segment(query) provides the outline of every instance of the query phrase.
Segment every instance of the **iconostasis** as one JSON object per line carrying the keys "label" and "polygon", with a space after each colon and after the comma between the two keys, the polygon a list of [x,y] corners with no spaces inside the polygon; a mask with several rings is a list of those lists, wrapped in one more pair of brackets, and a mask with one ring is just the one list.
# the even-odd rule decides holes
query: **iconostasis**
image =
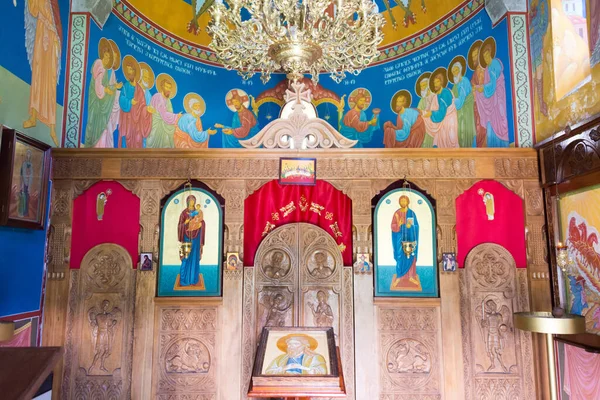
{"label": "iconostasis", "polygon": [[[511,313],[530,309],[530,304],[544,304],[548,280],[544,258],[543,207],[535,152],[529,149],[468,152],[452,150],[430,156],[409,154],[410,150],[382,151],[373,159],[373,151],[301,152],[295,169],[290,151],[281,159],[278,151],[246,150],[243,158],[203,149],[192,157],[183,151],[138,152],[132,157],[101,149],[84,153],[64,148],[54,152],[50,261],[44,343],[66,346],[64,369],[55,373],[55,385],[75,397],[85,398],[88,390],[120,398],[146,398],[171,394],[229,399],[245,398],[262,327],[332,327],[349,398],[361,399],[378,392],[381,396],[432,396],[444,399],[457,392],[461,398],[475,399],[484,388],[493,399],[536,398],[534,358],[540,356],[535,339],[513,327]],[[497,238],[485,235],[490,231],[500,232]],[[467,224],[474,217],[477,226]]]}

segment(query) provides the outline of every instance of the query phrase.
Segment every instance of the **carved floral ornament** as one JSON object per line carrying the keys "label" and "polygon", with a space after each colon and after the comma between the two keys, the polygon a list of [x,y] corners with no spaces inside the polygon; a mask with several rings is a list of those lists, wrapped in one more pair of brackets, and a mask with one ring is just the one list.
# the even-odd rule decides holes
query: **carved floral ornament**
{"label": "carved floral ornament", "polygon": [[317,117],[316,109],[311,102],[312,97],[311,92],[303,83],[295,82],[291,84],[292,90],[286,90],[285,97],[286,103],[283,107],[280,117],[271,122],[252,138],[239,141],[246,148],[254,149],[261,147],[272,149],[278,148],[285,149],[345,148],[352,148],[358,141],[346,138],[325,120]]}

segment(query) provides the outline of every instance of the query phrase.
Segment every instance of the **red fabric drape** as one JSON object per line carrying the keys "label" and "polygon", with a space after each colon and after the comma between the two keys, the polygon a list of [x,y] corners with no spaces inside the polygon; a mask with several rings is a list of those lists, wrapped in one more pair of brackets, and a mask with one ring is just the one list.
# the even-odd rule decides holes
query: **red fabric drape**
{"label": "red fabric drape", "polygon": [[564,369],[563,389],[569,396],[571,400],[583,400],[600,399],[600,355],[587,352],[583,349],[565,344]]}
{"label": "red fabric drape", "polygon": [[20,328],[15,330],[14,336],[8,341],[0,342],[0,347],[31,347],[31,321],[24,326]]}
{"label": "red fabric drape", "polygon": [[[467,255],[475,246],[484,243],[494,243],[502,246],[510,252],[514,259],[518,268],[523,268],[527,267],[525,233],[525,219],[523,201],[519,196],[495,180],[484,180],[475,184],[456,199],[457,262],[460,268],[464,268],[464,262]],[[487,192],[493,196],[493,211],[492,220],[488,215],[489,209],[483,199]]]}
{"label": "red fabric drape", "polygon": [[[138,252],[140,203],[140,199],[117,182],[111,181],[102,181],[95,184],[74,200],[73,216],[71,258],[70,267],[79,270],[82,259],[89,250],[97,245],[105,243],[114,243],[120,245],[126,249],[132,258],[132,264],[136,269],[139,256]],[[107,193],[107,201],[104,206],[104,213],[101,220],[98,219],[97,208],[97,198],[100,193]]]}
{"label": "red fabric drape", "polygon": [[276,181],[272,181],[266,184],[245,200],[244,231],[244,264],[248,266],[254,265],[255,254],[262,239],[271,231],[277,227],[288,223],[305,222],[319,226],[331,235],[337,242],[342,254],[344,265],[352,265],[352,204],[350,198],[327,182],[318,180],[315,186],[281,185]]}

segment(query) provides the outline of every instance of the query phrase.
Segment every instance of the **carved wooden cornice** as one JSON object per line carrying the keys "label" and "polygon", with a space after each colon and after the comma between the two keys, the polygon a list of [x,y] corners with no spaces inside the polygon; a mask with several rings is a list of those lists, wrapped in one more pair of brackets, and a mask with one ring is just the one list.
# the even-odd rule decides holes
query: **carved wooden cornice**
{"label": "carved wooden cornice", "polygon": [[587,121],[572,128],[567,127],[564,131],[539,145],[541,175],[542,183],[544,187],[562,183],[581,175],[600,171],[600,117]]}
{"label": "carved wooden cornice", "polygon": [[388,179],[395,180],[405,176],[413,178],[532,178],[537,179],[537,156],[533,149],[367,149],[315,151],[250,150],[246,149],[237,151],[218,149],[195,151],[165,149],[127,150],[105,149],[57,149],[52,152],[54,158],[53,179],[146,179],[150,178],[173,179],[197,178],[202,179],[247,179],[268,180],[278,178],[280,156],[313,157],[317,159],[317,175],[319,179]]}

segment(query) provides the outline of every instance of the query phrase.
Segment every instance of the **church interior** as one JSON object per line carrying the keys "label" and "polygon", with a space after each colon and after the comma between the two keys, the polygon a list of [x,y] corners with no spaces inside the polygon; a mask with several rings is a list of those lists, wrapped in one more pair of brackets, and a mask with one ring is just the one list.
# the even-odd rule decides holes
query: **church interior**
{"label": "church interior", "polygon": [[159,400],[333,399],[368,400],[600,400],[600,0],[10,0],[0,4],[0,298],[0,399]]}

